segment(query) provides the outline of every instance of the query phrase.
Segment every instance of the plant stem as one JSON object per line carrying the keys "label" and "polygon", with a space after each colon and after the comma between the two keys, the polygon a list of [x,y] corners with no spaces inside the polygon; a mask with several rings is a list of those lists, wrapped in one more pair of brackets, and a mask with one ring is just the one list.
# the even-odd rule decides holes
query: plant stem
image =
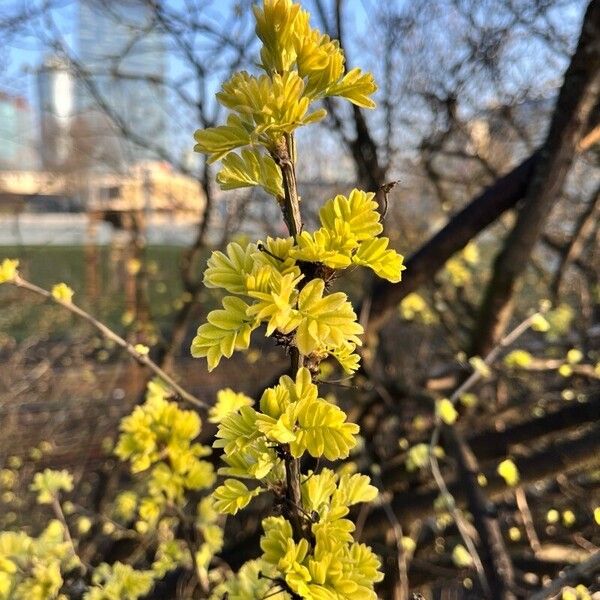
{"label": "plant stem", "polygon": [[282,208],[284,220],[291,236],[295,237],[302,231],[302,222],[300,210],[300,199],[297,190],[297,186],[294,161],[294,142],[292,134],[287,134],[278,146],[274,153],[274,159],[279,166],[282,172],[284,192],[284,202]]}
{"label": "plant stem", "polygon": [[82,561],[77,552],[74,541],[71,535],[67,521],[61,506],[60,501],[57,495],[53,495],[51,503],[52,509],[56,517],[60,522],[63,528],[63,533],[65,541],[69,544],[70,550],[73,556],[80,560],[84,573],[90,566]]}
{"label": "plant stem", "polygon": [[153,372],[171,388],[173,392],[183,400],[199,408],[208,409],[209,405],[181,387],[178,383],[146,355],[139,353],[133,346],[120,336],[90,314],[72,302],[65,302],[56,298],[48,291],[24,279],[18,275],[11,283],[17,287],[28,290],[58,304],[89,323],[97,329],[105,338],[110,340],[123,349],[141,365],[145,366]]}
{"label": "plant stem", "polygon": [[[435,424],[429,444],[429,458],[433,477],[442,494],[448,501],[448,509],[471,556],[479,578],[481,586],[487,597],[491,597],[492,593],[480,555],[467,529],[467,524],[460,509],[456,505],[443,477],[435,452],[436,447],[440,439],[443,423],[440,416],[436,411]],[[463,471],[468,471],[464,474],[468,479],[468,490],[478,505],[485,505],[485,497],[476,480],[477,474],[479,470],[476,459],[470,449],[459,436],[455,435],[454,443],[462,452]],[[490,366],[495,362],[503,350],[512,344],[524,333],[529,329],[534,319],[535,314],[526,319],[500,341],[487,355],[483,360],[484,365]],[[452,404],[456,404],[460,397],[482,379],[483,375],[482,371],[476,369],[454,392],[449,399]],[[448,432],[454,433],[449,427]],[[492,543],[488,539],[486,543]]]}
{"label": "plant stem", "polygon": [[[302,223],[295,171],[295,149],[293,135],[287,133],[278,145],[273,157],[281,169],[283,178],[284,198],[282,209],[284,220],[291,236],[295,238],[302,229]],[[286,494],[286,512],[290,519],[296,538],[306,537],[302,524],[302,516],[300,512],[302,508],[300,469],[299,460],[294,458],[289,451],[289,446],[285,446]],[[294,378],[299,369],[303,366],[304,360],[302,355],[297,347],[293,346],[290,350],[291,366],[291,376]]]}

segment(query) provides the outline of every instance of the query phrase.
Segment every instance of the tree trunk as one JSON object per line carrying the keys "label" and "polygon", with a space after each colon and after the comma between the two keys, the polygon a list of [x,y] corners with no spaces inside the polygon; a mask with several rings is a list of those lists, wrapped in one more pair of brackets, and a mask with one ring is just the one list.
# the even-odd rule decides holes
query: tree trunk
{"label": "tree trunk", "polygon": [[527,266],[535,245],[542,233],[544,224],[559,197],[576,154],[578,146],[584,136],[589,117],[600,95],[600,0],[592,0],[586,12],[578,45],[564,78],[546,141],[541,150],[527,190],[526,199],[515,224],[495,262],[493,275],[486,291],[473,336],[471,354],[486,355],[505,330],[513,311],[513,295],[517,281]]}

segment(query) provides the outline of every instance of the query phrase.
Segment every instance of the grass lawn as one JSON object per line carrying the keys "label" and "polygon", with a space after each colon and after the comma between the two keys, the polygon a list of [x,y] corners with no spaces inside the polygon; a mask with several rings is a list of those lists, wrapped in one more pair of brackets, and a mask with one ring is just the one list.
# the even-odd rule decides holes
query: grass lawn
{"label": "grass lawn", "polygon": [[[129,326],[133,326],[131,313],[140,290],[147,290],[152,321],[161,328],[168,327],[175,312],[182,302],[182,287],[179,272],[179,261],[184,248],[172,246],[151,246],[146,249],[143,264],[131,259],[126,249],[118,247],[97,247],[93,252],[82,246],[0,246],[0,257],[19,258],[20,270],[26,278],[40,286],[49,289],[56,283],[65,282],[75,290],[74,301],[121,333]],[[9,336],[21,340],[33,335],[61,337],[79,329],[80,325],[60,307],[53,306],[25,291],[2,285],[0,289],[0,336]],[[199,268],[203,268],[204,258]]]}

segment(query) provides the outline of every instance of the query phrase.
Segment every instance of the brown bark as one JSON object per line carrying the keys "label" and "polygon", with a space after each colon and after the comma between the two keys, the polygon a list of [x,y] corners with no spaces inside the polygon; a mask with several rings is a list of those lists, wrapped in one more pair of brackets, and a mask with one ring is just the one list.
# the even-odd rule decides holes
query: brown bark
{"label": "brown bark", "polygon": [[565,182],[579,145],[586,132],[586,125],[600,94],[600,0],[591,0],[585,15],[578,45],[564,78],[546,141],[540,152],[540,158],[534,169],[527,189],[526,200],[519,214],[516,222],[495,262],[493,275],[486,291],[473,337],[471,354],[486,355],[505,330],[513,311],[513,296],[517,282],[526,267],[552,208],[558,199]]}
{"label": "brown bark", "polygon": [[490,225],[506,211],[514,207],[523,196],[526,190],[528,180],[539,158],[539,152],[535,153],[482,192],[460,211],[436,234],[408,258],[402,281],[398,284],[393,284],[383,280],[377,280],[372,287],[371,295],[372,301],[368,326],[370,332],[376,332],[381,328],[389,316],[394,313],[399,302],[405,297],[430,281],[452,255],[461,249],[480,232]]}
{"label": "brown bark", "polygon": [[[372,300],[368,325],[370,333],[376,333],[396,310],[398,303],[405,297],[430,281],[451,256],[466,246],[468,242],[497,220],[503,213],[515,207],[526,194],[529,181],[541,155],[541,150],[538,150],[471,200],[464,208],[451,218],[447,224],[407,259],[402,281],[398,284],[393,284],[383,280],[376,280],[372,288],[371,295]],[[597,104],[589,119],[586,133],[594,131],[600,118],[600,104]],[[587,137],[577,147],[578,152],[586,151],[591,145]]]}
{"label": "brown bark", "polygon": [[356,134],[355,138],[350,143],[350,150],[352,154],[356,168],[358,183],[361,188],[375,192],[385,183],[385,178],[386,174],[385,169],[381,166],[378,158],[377,147],[369,129],[367,122],[361,109],[353,105],[353,111]]}
{"label": "brown bark", "polygon": [[[539,451],[515,460],[520,476],[520,484],[525,485],[598,464],[600,460],[600,426],[596,425],[582,434],[558,441]],[[401,494],[392,500],[392,507],[400,522],[408,525],[415,520],[425,518],[434,512],[433,504],[440,492],[435,488]],[[388,523],[385,512],[382,508],[378,508],[369,515],[364,531],[366,537],[376,535],[386,530]],[[496,474],[494,468],[485,472],[488,482],[486,493],[491,497],[501,495],[509,489],[503,479]],[[466,500],[465,488],[460,479],[453,478],[447,486],[458,504],[464,504]]]}
{"label": "brown bark", "polygon": [[444,432],[445,445],[453,457],[457,460],[460,482],[465,492],[467,505],[473,517],[473,523],[479,535],[479,542],[478,547],[482,563],[489,585],[491,599],[496,600],[511,600],[516,597],[512,591],[514,585],[514,572],[511,560],[507,551],[500,526],[493,506],[477,481],[480,471],[478,462],[473,452],[460,433],[450,427],[445,427]]}
{"label": "brown bark", "polygon": [[576,226],[570,241],[565,248],[560,260],[560,263],[556,271],[551,287],[554,300],[558,299],[562,282],[566,271],[570,265],[580,257],[586,242],[592,234],[600,215],[600,187],[594,192],[594,196],[590,201],[588,206],[577,222]]}
{"label": "brown bark", "polygon": [[[505,429],[499,430],[494,427],[476,433],[467,437],[468,444],[480,461],[499,459],[509,454],[512,446],[525,443],[531,443],[549,435],[555,434],[596,421],[600,412],[600,394],[594,394],[585,402],[575,402],[540,417],[535,417],[510,425]],[[393,460],[393,463],[383,470],[382,475],[384,485],[388,490],[400,489],[399,484],[404,487],[415,480],[414,476],[406,471],[404,460]]]}

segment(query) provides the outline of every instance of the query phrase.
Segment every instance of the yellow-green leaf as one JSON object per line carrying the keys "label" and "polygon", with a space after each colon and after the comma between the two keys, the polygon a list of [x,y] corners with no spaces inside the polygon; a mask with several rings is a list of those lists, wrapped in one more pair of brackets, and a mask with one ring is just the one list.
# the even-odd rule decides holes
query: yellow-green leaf
{"label": "yellow-green leaf", "polygon": [[253,254],[257,249],[255,244],[248,244],[244,249],[237,242],[232,242],[227,245],[226,253],[219,251],[214,251],[209,259],[207,263],[207,268],[204,274],[204,286],[211,288],[223,288],[231,293],[238,294],[246,294],[246,277],[251,273],[254,266],[254,261]]}
{"label": "yellow-green leaf", "polygon": [[333,85],[327,91],[327,96],[338,96],[343,97],[358,106],[366,108],[375,108],[376,105],[370,96],[376,92],[377,86],[371,73],[363,73],[358,67],[348,72],[339,83]]}
{"label": "yellow-green leaf", "polygon": [[13,281],[17,277],[18,273],[19,260],[5,258],[0,265],[0,284]]}
{"label": "yellow-green leaf", "polygon": [[218,391],[216,404],[209,410],[209,414],[208,421],[214,423],[220,423],[226,416],[232,412],[236,412],[243,406],[252,406],[254,402],[251,398],[242,393],[237,393],[229,388]]}
{"label": "yellow-green leaf", "polygon": [[197,358],[202,357],[207,357],[209,371],[213,370],[219,363],[222,357],[230,358],[235,350],[245,349],[249,347],[251,332],[259,325],[252,318],[247,316],[248,305],[238,297],[228,296],[223,299],[223,309],[211,311],[208,315],[207,322],[199,327],[191,345],[191,355]]}
{"label": "yellow-green leaf", "polygon": [[250,134],[240,118],[235,115],[230,115],[227,121],[227,125],[219,126],[196,131],[194,135],[196,142],[197,142],[193,149],[197,152],[201,152],[209,155],[209,162],[212,163],[223,158],[230,152],[238,148],[249,144],[251,140]]}
{"label": "yellow-green leaf", "polygon": [[309,354],[323,346],[335,348],[341,347],[349,342],[361,346],[361,341],[359,337],[363,332],[363,328],[356,320],[356,315],[345,294],[339,292],[324,296],[324,281],[317,278],[309,282],[301,291],[298,300],[298,310],[302,317],[302,320],[296,331],[296,342],[302,354]]}
{"label": "yellow-green leaf", "polygon": [[320,210],[319,215],[322,226],[331,231],[335,231],[336,227],[335,221],[339,220],[349,225],[351,234],[358,242],[371,239],[379,235],[383,230],[374,193],[353,189],[349,196],[338,195],[326,202]]}
{"label": "yellow-green leaf", "polygon": [[348,457],[350,451],[357,443],[356,435],[360,428],[355,424],[346,422],[346,414],[338,407],[322,399],[300,401],[295,411],[297,427],[296,432],[296,439],[290,443],[290,450],[293,456],[300,457],[307,450],[312,457],[324,457],[329,460],[337,460]]}
{"label": "yellow-green leaf", "polygon": [[271,157],[262,153],[257,149],[243,149],[241,154],[231,153],[224,157],[222,163],[222,168],[217,175],[216,179],[222,189],[227,190],[257,186],[262,187],[267,193],[277,197],[283,197],[282,174],[279,168]]}
{"label": "yellow-green leaf", "polygon": [[388,249],[389,239],[385,237],[380,238],[376,238],[362,242],[353,258],[353,262],[362,266],[369,267],[379,276],[393,283],[398,283],[401,279],[401,274],[405,267],[403,264],[403,256],[399,254],[393,249]]}
{"label": "yellow-green leaf", "polygon": [[235,479],[228,479],[213,492],[214,505],[215,509],[222,513],[235,515],[241,509],[248,505],[252,499],[264,491],[264,489],[259,487],[252,490],[248,489],[244,483]]}

